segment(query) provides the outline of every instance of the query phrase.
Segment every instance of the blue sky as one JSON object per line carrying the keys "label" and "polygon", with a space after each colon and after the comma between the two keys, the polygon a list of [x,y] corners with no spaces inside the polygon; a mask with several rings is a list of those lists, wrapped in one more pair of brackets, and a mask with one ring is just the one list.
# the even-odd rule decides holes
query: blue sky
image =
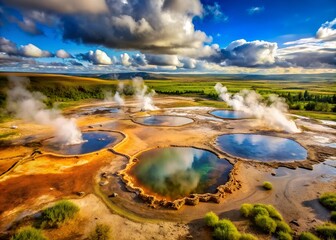
{"label": "blue sky", "polygon": [[[130,0],[119,0],[107,2],[103,0],[88,0],[84,2],[77,0],[47,0],[43,1],[33,0],[0,0],[0,71],[13,71],[20,70],[68,72],[75,71],[83,72],[90,71],[103,72],[126,71],[211,72],[236,73],[299,73],[334,72],[336,61],[335,55],[336,37],[336,4],[334,0],[312,0],[282,1],[260,0],[217,1],[203,0],[148,0],[144,1]],[[57,53],[60,49],[64,50],[68,55]],[[308,57],[311,61],[307,62]]]}

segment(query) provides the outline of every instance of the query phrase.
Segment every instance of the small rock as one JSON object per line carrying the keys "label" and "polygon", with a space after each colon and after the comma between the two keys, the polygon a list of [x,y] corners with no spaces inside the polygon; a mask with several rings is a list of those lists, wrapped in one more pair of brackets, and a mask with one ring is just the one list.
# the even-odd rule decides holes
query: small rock
{"label": "small rock", "polygon": [[271,173],[272,176],[276,176],[276,173]]}
{"label": "small rock", "polygon": [[104,186],[108,184],[108,181],[107,180],[103,181],[105,180],[99,182],[100,187],[101,186]]}
{"label": "small rock", "polygon": [[19,127],[15,125],[13,125],[9,128],[13,129],[17,129]]}
{"label": "small rock", "polygon": [[117,197],[118,195],[118,193],[114,193],[116,192],[112,193],[112,194],[108,196],[111,197]]}
{"label": "small rock", "polygon": [[93,126],[88,126],[88,128],[93,128]]}
{"label": "small rock", "polygon": [[297,220],[291,220],[290,223],[297,226],[301,226],[300,225]]}
{"label": "small rock", "polygon": [[79,192],[76,192],[76,195],[80,196],[78,197],[83,197],[85,194],[85,192],[81,192],[83,191]]}

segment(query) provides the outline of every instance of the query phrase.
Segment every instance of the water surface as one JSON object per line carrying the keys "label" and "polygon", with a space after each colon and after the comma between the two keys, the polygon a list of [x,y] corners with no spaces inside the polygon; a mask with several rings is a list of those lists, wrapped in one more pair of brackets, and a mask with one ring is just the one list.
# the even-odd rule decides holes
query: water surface
{"label": "water surface", "polygon": [[252,159],[263,161],[284,161],[305,160],[307,156],[307,151],[300,144],[295,141],[285,138],[262,135],[254,134],[226,134],[218,137],[217,139],[217,143],[221,150],[235,156],[243,158]]}
{"label": "water surface", "polygon": [[140,117],[135,119],[135,122],[146,125],[157,126],[172,126],[172,127],[185,125],[193,122],[193,120],[189,118],[185,117],[178,116],[158,115],[154,115],[152,116],[144,117]]}
{"label": "water surface", "polygon": [[134,178],[135,185],[144,189],[146,193],[172,200],[187,196],[193,193],[215,193],[218,186],[227,183],[232,166],[226,159],[219,159],[216,155],[209,151],[185,147],[169,147],[167,148],[161,148],[150,150],[141,154],[137,157],[139,161],[129,170],[129,174]]}
{"label": "water surface", "polygon": [[210,114],[220,118],[227,119],[240,119],[246,118],[250,117],[246,114],[242,112],[229,110],[213,110],[215,111],[211,111]]}
{"label": "water surface", "polygon": [[86,132],[82,134],[84,142],[80,144],[70,145],[60,145],[54,142],[53,139],[46,141],[46,146],[45,148],[49,151],[64,155],[72,155],[83,154],[97,151],[106,147],[113,144],[117,144],[122,138],[121,134],[115,133],[108,133],[96,131]]}

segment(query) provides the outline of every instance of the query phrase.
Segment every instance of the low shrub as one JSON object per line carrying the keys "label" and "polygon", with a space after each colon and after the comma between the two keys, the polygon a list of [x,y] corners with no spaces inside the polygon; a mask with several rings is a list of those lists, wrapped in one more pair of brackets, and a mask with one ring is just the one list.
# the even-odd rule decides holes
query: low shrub
{"label": "low shrub", "polygon": [[331,221],[336,222],[336,211],[332,211],[331,214]]}
{"label": "low shrub", "polygon": [[277,210],[274,206],[270,205],[264,205],[264,206],[267,210],[269,212],[269,216],[273,218],[274,219],[278,220],[283,221],[283,217],[282,216]]}
{"label": "low shrub", "polygon": [[[240,234],[236,227],[230,220],[226,219],[221,219],[223,220],[219,220],[215,228],[214,237],[222,240],[233,240],[237,239],[238,240],[240,236]],[[218,228],[222,230],[217,230],[217,233],[215,233]],[[218,235],[219,233],[220,235]],[[220,238],[218,237],[220,236]]]}
{"label": "low shrub", "polygon": [[319,200],[322,204],[323,205],[327,208],[333,211],[336,211],[336,193],[325,193],[320,196]]}
{"label": "low shrub", "polygon": [[309,232],[302,232],[300,235],[299,240],[320,240],[320,238],[319,238],[313,234]]}
{"label": "low shrub", "polygon": [[47,240],[47,238],[43,236],[42,232],[39,230],[35,228],[31,227],[24,227],[20,229],[19,229],[17,233],[10,239],[13,240]]}
{"label": "low shrub", "polygon": [[281,231],[277,233],[278,240],[292,240],[293,238],[290,233]]}
{"label": "low shrub", "polygon": [[265,181],[263,184],[263,188],[266,190],[272,190],[273,187],[271,182]]}
{"label": "low shrub", "polygon": [[251,212],[251,216],[254,217],[258,216],[259,215],[265,216],[269,216],[269,213],[265,207],[261,206],[254,206]]}
{"label": "low shrub", "polygon": [[291,228],[286,222],[282,221],[276,221],[277,226],[276,231],[277,232],[283,232],[287,233],[292,234],[292,232],[293,232]]}
{"label": "low shrub", "polygon": [[97,224],[95,228],[90,234],[88,238],[90,240],[106,240],[110,239],[110,227],[108,225],[102,224]]}
{"label": "low shrub", "polygon": [[205,221],[207,226],[214,227],[215,227],[215,226],[218,222],[219,221],[219,217],[214,213],[212,212],[208,212],[205,216]]}
{"label": "low shrub", "polygon": [[257,215],[255,218],[255,223],[258,228],[264,232],[270,234],[275,232],[276,230],[277,225],[275,221],[271,217],[262,215]]}
{"label": "low shrub", "polygon": [[259,239],[255,236],[251,234],[248,234],[244,233],[243,235],[242,233],[239,239],[240,240],[257,240]]}
{"label": "low shrub", "polygon": [[78,206],[71,202],[70,201],[62,200],[54,205],[54,206],[48,208],[42,211],[42,213],[40,219],[39,218],[41,228],[51,228],[58,227],[75,216],[79,210]]}
{"label": "low shrub", "polygon": [[331,223],[326,223],[324,224],[317,227],[316,226],[316,230],[319,236],[323,237],[323,239],[332,240],[336,239],[336,225]]}
{"label": "low shrub", "polygon": [[253,204],[249,204],[246,203],[242,204],[240,210],[241,214],[245,217],[249,217],[251,214],[253,208]]}

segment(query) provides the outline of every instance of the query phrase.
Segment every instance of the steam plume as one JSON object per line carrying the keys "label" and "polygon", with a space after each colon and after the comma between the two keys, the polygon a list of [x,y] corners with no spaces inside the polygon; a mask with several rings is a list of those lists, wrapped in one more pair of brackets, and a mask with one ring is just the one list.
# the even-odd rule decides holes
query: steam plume
{"label": "steam plume", "polygon": [[147,92],[148,90],[148,88],[144,83],[143,79],[140,77],[136,77],[132,79],[133,86],[135,93],[136,98],[139,100],[141,109],[145,111],[149,111],[158,110],[159,108],[154,105],[152,97],[156,94],[154,90],[149,91],[151,92]]}
{"label": "steam plume", "polygon": [[55,109],[47,109],[45,104],[43,102],[46,98],[42,93],[38,92],[30,92],[26,89],[29,83],[29,79],[20,77],[9,77],[9,89],[7,93],[7,110],[14,113],[18,117],[25,120],[34,122],[39,124],[48,125],[53,127],[55,132],[55,138],[58,143],[67,145],[76,144],[82,143],[83,141],[81,132],[77,126],[74,119],[68,119],[61,115],[59,111]]}
{"label": "steam plume", "polygon": [[301,131],[298,129],[294,121],[287,118],[288,117],[284,114],[288,111],[288,107],[284,99],[279,97],[276,95],[270,95],[267,99],[263,99],[261,95],[260,95],[254,91],[243,89],[239,93],[233,94],[229,93],[226,87],[219,83],[215,84],[215,89],[221,99],[224,101],[236,111],[241,111],[247,115],[252,116],[261,120],[270,127],[279,130],[284,130],[291,133],[297,133]]}
{"label": "steam plume", "polygon": [[122,94],[119,94],[123,92],[123,88],[124,86],[122,82],[119,82],[118,84],[118,88],[114,96],[112,96],[112,92],[108,91],[105,91],[104,94],[104,102],[110,103],[111,102],[116,102],[118,106],[123,106],[124,104],[124,100],[121,95]]}

